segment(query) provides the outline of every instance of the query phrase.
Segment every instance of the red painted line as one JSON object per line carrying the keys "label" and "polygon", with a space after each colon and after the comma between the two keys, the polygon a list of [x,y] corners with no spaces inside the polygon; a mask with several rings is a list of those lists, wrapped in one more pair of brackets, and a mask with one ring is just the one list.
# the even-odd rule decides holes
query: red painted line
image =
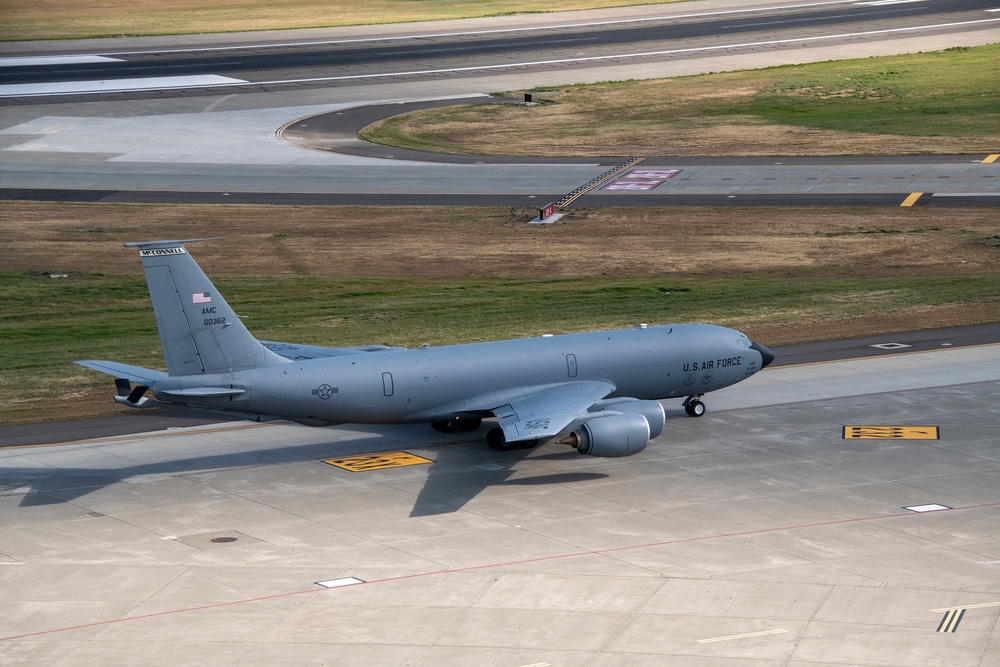
{"label": "red painted line", "polygon": [[450,569],[416,573],[374,580],[333,588],[310,589],[172,610],[51,629],[16,636],[0,637],[0,641],[9,641],[68,631],[108,625],[129,621],[148,619],[176,614],[283,598],[305,594],[327,592],[358,586],[371,585],[446,574],[551,561],[583,556],[609,554],[618,552],[728,538],[736,538],[777,532],[910,517],[918,517],[965,510],[1000,507],[999,502],[958,507],[935,512],[908,512],[779,527],[710,535],[583,551],[532,558],[468,566]]}

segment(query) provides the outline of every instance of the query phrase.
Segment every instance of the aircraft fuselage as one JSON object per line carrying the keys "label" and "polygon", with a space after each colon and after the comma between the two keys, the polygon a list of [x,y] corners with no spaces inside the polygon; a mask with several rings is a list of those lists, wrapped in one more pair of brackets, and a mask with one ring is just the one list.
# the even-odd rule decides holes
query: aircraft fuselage
{"label": "aircraft fuselage", "polygon": [[[699,395],[736,383],[758,372],[764,364],[761,355],[743,333],[723,327],[699,324],[684,324],[543,337],[373,353],[302,361],[230,373],[171,377],[156,384],[153,395],[162,400],[245,412],[270,413],[288,417],[337,422],[391,423],[400,422],[432,422],[462,416],[487,416],[482,405],[501,406],[547,386],[579,381],[606,381],[617,388],[608,398],[624,396],[646,400]],[[245,392],[234,396],[188,397],[180,401],[168,391],[201,387],[231,387]]]}

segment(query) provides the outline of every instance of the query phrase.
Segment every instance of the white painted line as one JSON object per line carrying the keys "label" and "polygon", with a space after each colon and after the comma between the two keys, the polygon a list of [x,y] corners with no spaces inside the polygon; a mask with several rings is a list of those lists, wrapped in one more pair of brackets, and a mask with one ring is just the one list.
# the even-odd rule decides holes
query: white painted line
{"label": "white painted line", "polygon": [[697,640],[701,644],[710,643],[740,639],[758,637],[779,634],[788,632],[788,629],[777,629],[772,630],[721,637]]}
{"label": "white painted line", "polygon": [[115,79],[84,81],[0,85],[0,97],[20,97],[115,92],[221,86],[229,86],[247,84],[245,80],[216,75],[196,75],[190,76],[156,77]]}
{"label": "white painted line", "polygon": [[567,64],[690,53],[818,41],[887,34],[1000,22],[998,18],[919,26],[852,33],[844,33],[831,35],[711,46],[636,53],[561,59],[502,64],[375,74],[363,74],[288,80],[254,81],[258,85],[266,85],[366,79],[373,79],[393,77],[480,71],[560,64]]}
{"label": "white painted line", "polygon": [[986,608],[1000,606],[1000,602],[992,602],[988,603],[984,603],[971,605],[963,605],[945,608],[930,610],[933,613],[941,613],[954,610],[963,609],[973,609]]}
{"label": "white painted line", "polygon": [[62,56],[38,56],[8,57],[0,58],[0,67],[44,66],[49,65],[84,64],[107,62],[123,62],[123,59],[97,55],[66,55]]}
{"label": "white painted line", "polygon": [[931,197],[996,197],[1000,196],[1000,192],[981,192],[977,193],[934,193]]}
{"label": "white painted line", "polygon": [[876,1],[864,2],[857,2],[856,5],[873,6],[879,6],[923,2],[927,0],[874,0]]}
{"label": "white painted line", "polygon": [[926,504],[928,505],[923,505],[903,507],[903,509],[919,513],[940,511],[953,509],[950,507],[938,504]]}
{"label": "white painted line", "polygon": [[[192,82],[200,77],[164,77],[157,79],[138,79],[117,81],[167,81],[173,79],[185,79],[186,83],[148,87],[137,87],[130,90],[154,90],[174,88],[213,87],[228,87],[240,85],[262,86],[267,85],[317,83],[338,81],[369,80],[406,76],[429,75],[497,70],[550,65],[571,64],[669,55],[777,45],[871,36],[974,25],[1000,22],[997,18],[879,30],[779,40],[774,40],[636,53],[499,64],[413,71],[374,73],[295,79],[256,81],[251,82],[223,77],[212,75],[206,76],[219,82],[198,84]],[[97,90],[70,90],[69,86],[85,83],[93,84],[106,82],[77,82],[62,84],[31,84],[0,86],[0,97],[17,97],[78,94],[82,92],[106,92],[112,89],[104,88]],[[45,92],[40,89],[46,86],[66,86],[64,90]],[[23,89],[18,93],[14,89]],[[33,87],[38,90],[29,91]]]}
{"label": "white painted line", "polygon": [[353,577],[342,578],[315,582],[318,585],[328,588],[332,588],[350,586],[365,583],[364,581]]}
{"label": "white painted line", "polygon": [[782,5],[765,7],[639,18],[564,24],[557,24],[473,31],[464,31],[445,33],[433,33],[349,39],[261,44],[246,44],[234,46],[193,48],[169,50],[112,52],[118,55],[127,55],[200,52],[279,48],[372,42],[380,42],[496,34],[539,31],[561,30],[584,27],[595,27],[686,19],[749,13],[758,13],[790,9],[797,9],[847,4],[857,4],[856,0],[826,0],[828,1],[793,5]]}

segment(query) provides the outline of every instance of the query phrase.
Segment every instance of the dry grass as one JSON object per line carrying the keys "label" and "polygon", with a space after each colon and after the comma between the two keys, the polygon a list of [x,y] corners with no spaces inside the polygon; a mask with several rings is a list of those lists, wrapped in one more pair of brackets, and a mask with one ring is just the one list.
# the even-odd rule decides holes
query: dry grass
{"label": "dry grass", "polygon": [[[141,275],[135,251],[121,248],[123,241],[220,236],[224,241],[196,245],[196,258],[213,278],[248,276],[287,276],[327,276],[427,284],[432,279],[453,289],[490,277],[521,280],[546,299],[550,288],[567,299],[567,285],[543,284],[548,278],[577,278],[578,289],[600,291],[604,285],[626,285],[628,280],[613,277],[654,277],[657,284],[728,280],[733,289],[763,278],[773,287],[802,280],[873,279],[872,288],[858,287],[849,298],[835,291],[796,306],[775,306],[765,294],[767,307],[738,313],[712,306],[704,313],[713,321],[738,327],[767,345],[1000,320],[1000,296],[983,295],[960,304],[901,299],[897,289],[873,286],[877,279],[938,276],[956,279],[995,276],[1000,254],[994,209],[686,209],[580,209],[550,227],[525,224],[534,211],[499,208],[389,208],[76,204],[13,202],[0,206],[0,266],[5,274]],[[1,420],[9,423],[87,417],[124,412],[108,400],[107,379],[71,366],[82,343],[70,342],[39,379],[23,368],[0,375]],[[300,331],[284,317],[273,335],[306,342],[303,333],[330,335],[330,344],[347,344],[342,324],[326,314],[323,320],[306,319]],[[115,340],[155,366],[158,352],[153,334],[123,336],[117,319],[87,349]],[[101,297],[101,308],[133,313],[141,327],[151,328],[146,307],[135,300],[142,288],[135,286],[126,294]],[[0,342],[11,360],[30,342],[9,337],[0,329]],[[489,309],[487,302],[467,304],[470,325]],[[74,320],[54,317],[44,327],[72,327]],[[407,325],[416,330],[433,315],[428,312]],[[122,353],[102,349],[86,352],[114,356]],[[648,307],[624,305],[630,313]],[[23,301],[21,294],[7,293],[7,298]],[[27,354],[42,367],[47,363]]]}
{"label": "dry grass", "polygon": [[213,275],[276,275],[289,274],[397,277],[414,276],[437,277],[495,276],[524,278],[617,275],[674,275],[697,273],[706,277],[793,272],[833,276],[886,277],[905,275],[968,275],[996,271],[1000,250],[991,240],[998,232],[994,209],[893,208],[873,209],[811,208],[749,208],[745,209],[691,208],[578,209],[552,226],[529,226],[524,224],[536,211],[489,208],[400,207],[394,208],[246,206],[5,203],[0,210],[0,264],[6,272],[37,271],[74,273],[139,274],[140,266],[121,246],[124,241],[221,236],[226,242],[198,245],[198,257]]}
{"label": "dry grass", "polygon": [[533,92],[536,104],[483,104],[418,111],[384,120],[362,130],[362,137],[380,143],[429,150],[470,154],[598,156],[703,156],[970,154],[995,152],[999,143],[1000,102],[993,72],[1000,45],[991,45],[938,52],[800,65],[653,80],[604,83]]}

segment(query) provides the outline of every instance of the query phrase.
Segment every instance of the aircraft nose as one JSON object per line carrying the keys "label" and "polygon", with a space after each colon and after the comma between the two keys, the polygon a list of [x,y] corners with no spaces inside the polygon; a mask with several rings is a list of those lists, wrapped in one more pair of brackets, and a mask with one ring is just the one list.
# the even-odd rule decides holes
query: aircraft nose
{"label": "aircraft nose", "polygon": [[761,354],[762,360],[762,368],[766,367],[775,360],[775,355],[771,350],[766,347],[753,342],[749,347]]}

